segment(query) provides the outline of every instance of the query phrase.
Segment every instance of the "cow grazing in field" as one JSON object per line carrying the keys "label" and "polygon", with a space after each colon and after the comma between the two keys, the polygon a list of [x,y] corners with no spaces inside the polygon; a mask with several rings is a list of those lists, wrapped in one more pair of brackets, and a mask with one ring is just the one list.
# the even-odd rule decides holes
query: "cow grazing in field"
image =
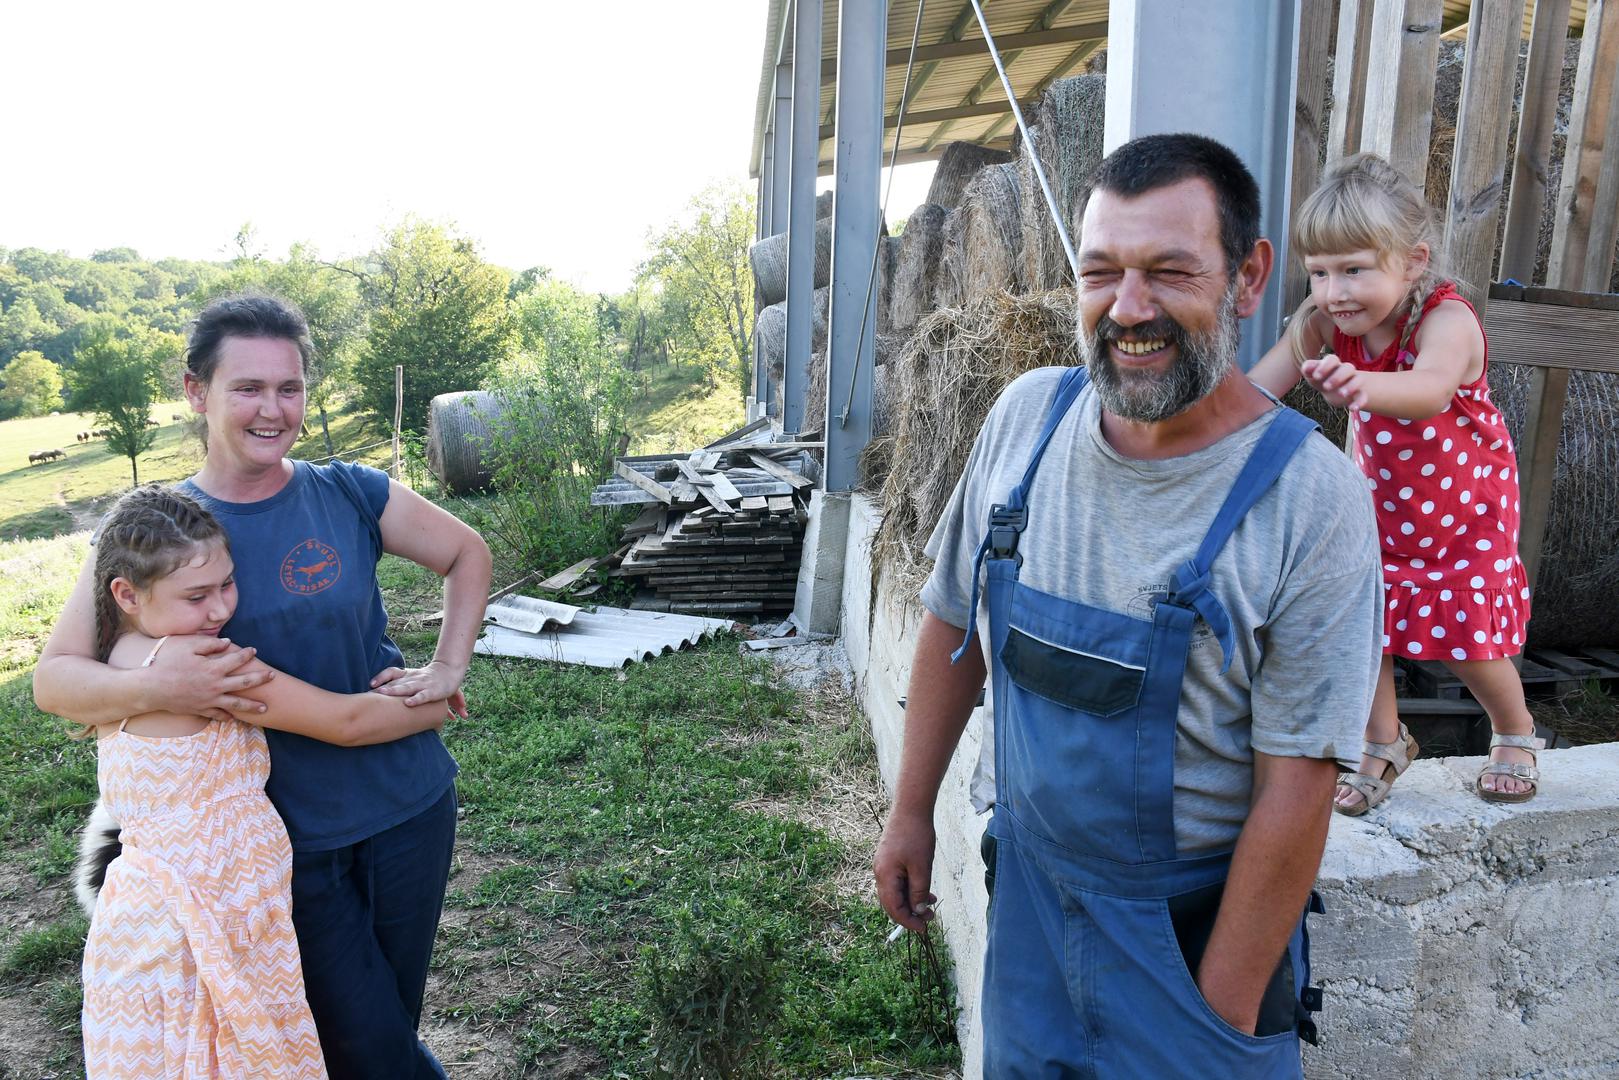
{"label": "cow grazing in field", "polygon": [[171,414],[171,421],[176,422],[183,422],[188,418],[183,414],[179,413]]}
{"label": "cow grazing in field", "polygon": [[90,431],[79,431],[76,436],[76,440],[81,443],[88,441],[91,437]]}
{"label": "cow grazing in field", "polygon": [[159,426],[159,422],[155,419],[148,417],[145,421],[145,426],[151,427],[155,426]]}
{"label": "cow grazing in field", "polygon": [[57,460],[66,456],[64,450],[52,448],[30,452],[28,459],[30,465]]}
{"label": "cow grazing in field", "polygon": [[111,429],[107,428],[92,429],[90,433],[91,437],[106,437],[111,435],[112,433]]}

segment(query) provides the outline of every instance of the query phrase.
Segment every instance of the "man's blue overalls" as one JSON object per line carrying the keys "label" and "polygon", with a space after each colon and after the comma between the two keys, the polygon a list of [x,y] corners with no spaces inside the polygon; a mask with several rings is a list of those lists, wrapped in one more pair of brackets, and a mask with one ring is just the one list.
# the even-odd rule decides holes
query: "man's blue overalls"
{"label": "man's blue overalls", "polygon": [[[1240,520],[1268,489],[1315,425],[1285,408],[1259,440],[1195,555],[1178,569],[1149,622],[1039,592],[1019,582],[1018,538],[1028,520],[1027,496],[1044,450],[1088,378],[1082,367],[1064,375],[1023,478],[1004,504],[995,507],[978,558],[985,564],[991,629],[997,799],[990,829],[998,844],[983,997],[986,1078],[1300,1078],[1299,1034],[1315,1038],[1307,1010],[1319,1009],[1320,991],[1308,986],[1308,945],[1302,912],[1261,1014],[1261,1038],[1236,1031],[1207,1006],[1193,978],[1229,868],[1231,852],[1177,857],[1173,811],[1176,721],[1192,628],[1200,615],[1217,636],[1228,668],[1235,648],[1230,620],[1210,588],[1210,566]],[[976,624],[978,589],[975,571],[968,644]]]}

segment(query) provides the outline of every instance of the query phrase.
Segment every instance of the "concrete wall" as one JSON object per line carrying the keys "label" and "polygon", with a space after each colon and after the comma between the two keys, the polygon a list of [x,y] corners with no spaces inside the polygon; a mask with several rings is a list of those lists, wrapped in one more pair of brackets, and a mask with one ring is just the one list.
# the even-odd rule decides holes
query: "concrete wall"
{"label": "concrete wall", "polygon": [[[1311,920],[1315,981],[1326,990],[1319,1048],[1305,1047],[1306,1075],[1314,1080],[1373,1077],[1506,1077],[1611,1078],[1619,1075],[1619,744],[1543,753],[1544,789],[1536,801],[1515,807],[1485,804],[1470,791],[1480,758],[1418,761],[1400,781],[1391,801],[1366,820],[1335,817],[1317,884],[1329,911]],[[843,637],[864,706],[872,722],[884,784],[891,790],[896,778],[904,725],[897,698],[904,697],[919,611],[872,592],[869,550],[878,517],[869,499],[857,494],[852,500],[842,604]],[[967,785],[977,752],[979,724],[975,715],[943,786],[936,815],[938,843],[934,872],[940,923],[955,964],[966,1080],[980,1077],[979,997],[986,905],[978,843],[984,823],[968,804]]]}

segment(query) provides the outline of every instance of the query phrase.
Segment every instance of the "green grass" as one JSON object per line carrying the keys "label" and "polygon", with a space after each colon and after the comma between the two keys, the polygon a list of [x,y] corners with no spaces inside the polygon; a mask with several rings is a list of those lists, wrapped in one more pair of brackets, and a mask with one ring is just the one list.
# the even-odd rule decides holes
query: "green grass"
{"label": "green grass", "polygon": [[631,404],[631,454],[678,453],[698,448],[744,424],[744,401],[734,384],[723,380],[718,388],[709,391],[701,371],[694,365],[669,364],[646,365],[638,375],[643,379],[644,392]]}

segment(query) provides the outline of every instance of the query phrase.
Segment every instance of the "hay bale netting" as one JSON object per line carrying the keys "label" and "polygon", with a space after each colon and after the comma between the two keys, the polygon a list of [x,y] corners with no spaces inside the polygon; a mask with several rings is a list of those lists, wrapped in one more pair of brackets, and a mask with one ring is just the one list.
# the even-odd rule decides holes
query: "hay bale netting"
{"label": "hay bale netting", "polygon": [[950,143],[945,149],[937,165],[930,184],[926,202],[952,210],[960,204],[968,186],[980,171],[987,166],[1009,162],[1012,156],[1007,152],[958,141]]}
{"label": "hay bale netting", "polygon": [[896,331],[910,330],[923,315],[932,310],[937,276],[943,248],[944,225],[949,213],[944,207],[929,203],[920,206],[910,215],[899,238],[889,308],[889,326]]}
{"label": "hay bale netting", "polygon": [[[1619,458],[1619,436],[1612,419],[1619,414],[1619,375],[1575,370],[1570,375],[1545,538],[1528,630],[1530,646],[1553,649],[1619,646],[1619,622],[1613,615],[1619,600],[1619,475],[1612,464]],[[1491,365],[1490,378],[1493,399],[1520,449],[1532,367],[1501,363]]]}
{"label": "hay bale netting", "polygon": [[[1090,180],[1102,157],[1105,104],[1105,75],[1083,75],[1057,81],[1037,103],[1031,134],[1039,159],[1073,241],[1077,244],[1079,209],[1088,192]],[[1030,292],[1058,289],[1074,281],[1059,234],[1038,181],[1027,146],[1018,154],[1018,181],[1022,204],[1022,279]]]}
{"label": "hay bale netting", "polygon": [[487,489],[492,481],[490,453],[492,426],[504,412],[504,406],[499,396],[487,391],[464,391],[438,395],[431,399],[427,437],[427,459],[429,470],[452,493],[458,494]]}
{"label": "hay bale netting", "polygon": [[890,365],[901,389],[890,405],[888,444],[873,451],[874,462],[890,461],[880,500],[882,519],[874,546],[874,563],[898,583],[904,595],[914,597],[926,575],[923,548],[946,505],[989,408],[1001,391],[1022,372],[1045,366],[1071,366],[1079,363],[1076,339],[1076,304],[1072,289],[1021,296],[994,294],[964,308],[940,310],[923,318]]}
{"label": "hay bale netting", "polygon": [[[764,306],[777,303],[786,298],[787,282],[788,233],[782,232],[756,241],[749,249],[749,258],[759,302]],[[818,218],[815,225],[814,283],[816,288],[824,286],[830,282],[832,222],[830,217]]]}
{"label": "hay bale netting", "polygon": [[830,218],[833,212],[834,193],[832,188],[822,192],[816,197],[815,206],[815,220]]}
{"label": "hay bale netting", "polygon": [[1013,163],[990,165],[979,172],[964,194],[961,205],[947,222],[940,281],[948,280],[947,294],[954,304],[943,303],[946,292],[941,290],[938,307],[968,304],[1000,291],[1022,292],[1022,272],[1021,261],[1022,231],[1017,172]]}
{"label": "hay bale netting", "polygon": [[786,302],[782,301],[770,305],[760,310],[755,321],[756,346],[759,362],[765,364],[771,379],[779,381],[784,371],[786,331]]}

